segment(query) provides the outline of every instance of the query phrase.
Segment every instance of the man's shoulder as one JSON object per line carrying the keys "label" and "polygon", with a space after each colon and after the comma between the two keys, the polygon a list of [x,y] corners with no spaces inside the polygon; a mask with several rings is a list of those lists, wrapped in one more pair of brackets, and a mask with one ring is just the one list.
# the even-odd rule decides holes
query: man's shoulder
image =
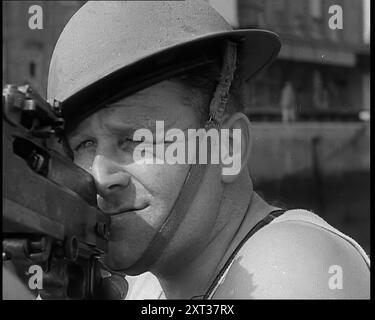
{"label": "man's shoulder", "polygon": [[370,280],[369,269],[363,258],[353,245],[336,234],[308,223],[299,221],[285,221],[268,225],[257,232],[242,246],[232,264],[224,280],[215,294],[214,298],[245,299],[300,299],[365,298],[369,298],[369,284]]}

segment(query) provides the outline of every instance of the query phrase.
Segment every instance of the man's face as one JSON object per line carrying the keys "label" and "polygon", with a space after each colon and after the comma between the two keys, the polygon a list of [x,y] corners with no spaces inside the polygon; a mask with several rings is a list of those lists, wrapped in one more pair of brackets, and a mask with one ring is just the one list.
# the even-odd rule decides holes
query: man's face
{"label": "man's face", "polygon": [[[166,132],[169,128],[177,128],[183,130],[190,128],[198,128],[199,120],[196,112],[193,107],[188,105],[190,91],[176,82],[164,81],[124,99],[99,111],[82,121],[76,129],[68,135],[69,146],[74,150],[74,162],[92,174],[96,180],[98,192],[98,206],[105,212],[111,216],[111,236],[109,246],[110,253],[107,258],[107,264],[116,271],[127,268],[137,261],[168,215],[179,193],[189,169],[189,165],[179,164],[174,165],[162,164],[140,164],[135,162],[133,158],[133,150],[140,142],[132,142],[134,130],[145,128],[149,129],[155,137],[155,122],[163,119]],[[164,141],[153,141],[159,143]]]}

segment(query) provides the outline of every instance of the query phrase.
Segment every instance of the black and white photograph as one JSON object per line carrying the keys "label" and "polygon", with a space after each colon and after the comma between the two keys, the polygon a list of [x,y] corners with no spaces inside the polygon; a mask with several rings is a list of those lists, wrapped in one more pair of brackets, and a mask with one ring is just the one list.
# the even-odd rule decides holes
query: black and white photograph
{"label": "black and white photograph", "polygon": [[[2,1],[3,19],[3,147],[3,231],[2,300],[128,300],[144,301],[133,310],[140,320],[144,316],[177,318],[192,315],[210,318],[241,316],[234,300],[370,300],[370,0],[219,0],[125,1]],[[172,303],[155,306],[156,300],[185,300],[181,308]]]}

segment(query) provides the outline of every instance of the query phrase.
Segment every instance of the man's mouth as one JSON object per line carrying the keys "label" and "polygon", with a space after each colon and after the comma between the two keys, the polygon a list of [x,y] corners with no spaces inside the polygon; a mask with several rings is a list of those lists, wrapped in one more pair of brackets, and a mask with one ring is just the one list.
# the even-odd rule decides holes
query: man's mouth
{"label": "man's mouth", "polygon": [[105,212],[112,217],[113,217],[124,214],[129,213],[131,213],[139,211],[146,209],[149,205],[148,204],[141,206],[137,207],[122,209],[119,210],[115,212]]}

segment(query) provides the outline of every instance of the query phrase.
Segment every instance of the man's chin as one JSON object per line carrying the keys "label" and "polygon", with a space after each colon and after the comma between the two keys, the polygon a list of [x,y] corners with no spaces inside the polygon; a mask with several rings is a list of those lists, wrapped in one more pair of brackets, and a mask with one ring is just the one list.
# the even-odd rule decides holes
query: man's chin
{"label": "man's chin", "polygon": [[111,254],[107,254],[102,257],[103,259],[104,264],[110,269],[114,271],[133,276],[134,275],[138,275],[148,270],[140,270],[136,268],[135,267],[136,263],[138,259],[135,259],[134,255],[132,255],[132,260],[129,255],[124,255],[122,251],[121,254],[117,253],[116,250],[110,250]]}
{"label": "man's chin", "polygon": [[124,258],[125,259],[121,259],[117,258],[120,256],[115,257],[115,256],[111,254],[112,255],[104,255],[103,257],[103,261],[105,265],[113,271],[122,272],[130,268],[134,263],[134,262]]}

